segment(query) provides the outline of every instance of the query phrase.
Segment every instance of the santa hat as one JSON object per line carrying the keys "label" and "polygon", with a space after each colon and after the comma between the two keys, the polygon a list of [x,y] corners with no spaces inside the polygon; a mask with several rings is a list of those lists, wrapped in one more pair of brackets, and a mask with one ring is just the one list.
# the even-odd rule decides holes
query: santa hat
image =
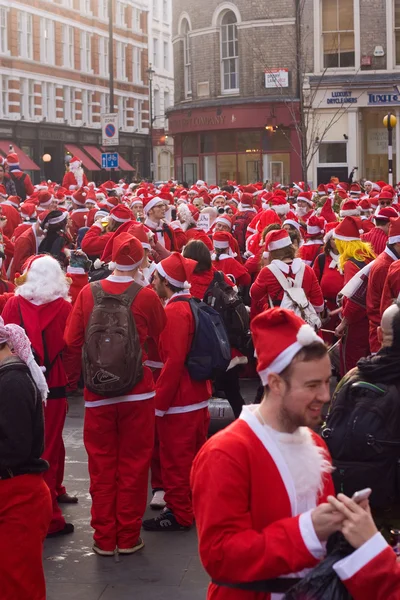
{"label": "santa hat", "polygon": [[211,205],[215,205],[214,204],[217,199],[223,199],[225,203],[226,201],[226,199],[224,195],[220,193],[217,193],[213,198],[211,202]]}
{"label": "santa hat", "polygon": [[321,184],[318,185],[317,191],[318,195],[323,196],[327,193],[325,185],[321,183]]}
{"label": "santa hat", "polygon": [[4,185],[0,184],[0,196],[4,198],[7,198],[8,195],[6,189]]}
{"label": "santa hat", "polygon": [[8,154],[6,159],[9,170],[10,171],[19,169],[19,160],[18,155],[14,152],[12,152]]}
{"label": "santa hat", "polygon": [[286,230],[281,229],[279,230],[273,230],[268,233],[265,238],[265,250],[263,254],[263,258],[267,258],[269,253],[272,251],[281,249],[292,245],[291,238]]}
{"label": "santa hat", "polygon": [[393,218],[395,219],[399,216],[397,212],[393,207],[389,206],[387,207],[383,207],[381,208],[375,213],[374,218],[375,219],[383,220],[388,221]]}
{"label": "santa hat", "polygon": [[131,220],[134,220],[134,216],[130,209],[122,204],[119,204],[113,208],[110,213],[110,217],[114,220],[120,223],[124,223]]}
{"label": "santa hat", "polygon": [[81,164],[82,161],[76,156],[73,156],[69,162],[70,167],[73,164]]}
{"label": "santa hat", "polygon": [[81,206],[84,206],[87,198],[87,193],[86,188],[82,187],[77,190],[76,190],[72,196],[72,198],[73,202]]}
{"label": "santa hat", "polygon": [[367,212],[372,210],[370,200],[369,202],[368,198],[364,198],[358,202],[358,205],[362,213],[363,212]]}
{"label": "santa hat", "polygon": [[172,204],[173,202],[173,196],[171,193],[167,192],[161,192],[156,195],[157,198],[164,200],[167,205]]}
{"label": "santa hat", "polygon": [[273,307],[256,316],[251,323],[251,328],[257,360],[257,370],[263,385],[267,386],[269,373],[274,373],[278,374],[284,371],[290,364],[296,355],[305,347],[315,343],[324,343],[322,339],[317,335],[311,326],[306,323],[292,311],[278,307]]}
{"label": "santa hat", "polygon": [[48,211],[45,217],[41,219],[41,224],[44,229],[47,225],[55,225],[63,223],[68,217],[68,212],[65,210],[62,211],[58,209],[54,210]]}
{"label": "santa hat", "polygon": [[261,212],[257,224],[257,231],[261,232],[269,225],[274,223],[281,224],[281,219],[276,213],[276,212],[270,209],[268,209]]}
{"label": "santa hat", "polygon": [[307,225],[307,234],[310,236],[320,235],[324,233],[325,225],[325,221],[323,218],[312,215],[309,220],[308,218]]}
{"label": "santa hat", "polygon": [[393,200],[393,193],[389,190],[385,190],[381,191],[378,198],[380,199],[378,200]]}
{"label": "santa hat", "polygon": [[338,222],[330,222],[325,225],[325,235],[323,239],[325,245],[332,238],[335,230],[338,224]]}
{"label": "santa hat", "polygon": [[347,194],[348,192],[350,187],[349,183],[345,182],[339,182],[337,185],[337,190],[341,190],[346,192]]}
{"label": "santa hat", "polygon": [[359,184],[357,183],[352,183],[350,187],[350,194],[352,194],[357,195],[357,196],[361,194],[361,188]]}
{"label": "santa hat", "polygon": [[135,197],[131,202],[131,207],[135,206],[142,206],[143,208],[143,200],[141,198],[137,197]]}
{"label": "santa hat", "polygon": [[360,210],[355,200],[348,200],[343,203],[341,210],[340,208],[340,217],[345,218],[343,217],[352,216],[357,216],[360,214]]}
{"label": "santa hat", "polygon": [[91,188],[87,193],[86,200],[85,198],[85,203],[89,203],[95,205],[93,206],[97,205],[97,200],[95,192],[93,188]]}
{"label": "santa hat", "polygon": [[144,214],[148,215],[149,211],[153,208],[159,204],[165,203],[163,199],[158,196],[150,196],[148,197],[143,199]]}
{"label": "santa hat", "polygon": [[335,230],[333,235],[334,239],[337,239],[343,241],[360,241],[360,236],[359,225],[357,219],[352,216],[346,216],[343,221],[338,224]]}
{"label": "santa hat", "polygon": [[144,249],[151,250],[150,240],[150,236],[153,235],[151,231],[141,223],[134,223],[129,226],[128,233],[133,236],[140,241]]}
{"label": "santa hat", "polygon": [[292,219],[292,217],[285,220],[282,225],[284,225],[283,226],[287,224],[297,229],[299,232],[299,234],[301,230],[301,226],[297,220],[293,217]]}
{"label": "santa hat", "polygon": [[400,217],[395,218],[397,219],[392,219],[390,223],[389,229],[388,244],[392,244],[399,243],[400,241]]}
{"label": "santa hat", "polygon": [[312,207],[314,204],[312,200],[312,194],[311,192],[307,192],[301,191],[297,197],[296,201],[304,201],[306,202]]}
{"label": "santa hat", "polygon": [[112,267],[122,271],[130,271],[139,267],[143,261],[144,255],[144,251],[141,242],[136,238],[126,232],[122,232],[114,241],[112,251]]}
{"label": "santa hat", "polygon": [[177,211],[178,215],[184,218],[186,223],[196,223],[199,218],[200,214],[199,210],[192,204],[187,204],[183,203],[178,206]]}
{"label": "santa hat", "polygon": [[[241,207],[248,206],[253,207],[253,198],[252,194],[246,192],[244,193],[243,193],[240,199],[240,204],[243,206]],[[246,186],[247,188],[251,186]]]}
{"label": "santa hat", "polygon": [[306,187],[304,182],[302,181],[298,182],[293,184],[293,188],[297,189],[300,193],[305,192],[305,187]]}
{"label": "santa hat", "polygon": [[235,240],[232,235],[228,232],[222,231],[216,231],[213,235],[213,245],[215,249],[228,249],[230,250],[229,254],[236,256],[234,253],[235,247]]}
{"label": "santa hat", "polygon": [[257,187],[256,187],[253,185],[247,185],[243,187],[242,190],[244,194],[248,194],[253,195],[256,191],[257,193]]}
{"label": "santa hat", "polygon": [[33,203],[29,202],[25,202],[20,205],[21,215],[22,219],[26,221],[28,221],[31,219],[36,218],[37,214],[36,211],[36,207]]}
{"label": "santa hat", "polygon": [[283,196],[279,194],[275,194],[272,198],[270,202],[271,206],[271,209],[275,211],[277,214],[282,216],[287,214],[290,210],[290,205],[287,201],[286,199],[286,195]]}
{"label": "santa hat", "polygon": [[109,209],[113,209],[115,207],[119,205],[119,201],[117,197],[107,197],[104,202],[98,203],[101,205],[103,205]]}
{"label": "santa hat", "polygon": [[51,205],[54,201],[54,196],[48,191],[40,191],[37,196],[39,205],[39,209],[45,209]]}
{"label": "santa hat", "polygon": [[7,203],[17,209],[20,207],[21,199],[19,196],[9,196],[7,200]]}
{"label": "santa hat", "polygon": [[179,253],[173,252],[170,256],[158,263],[155,268],[161,277],[165,278],[170,284],[178,288],[189,289],[191,284],[187,283],[198,263],[191,259],[185,258]]}
{"label": "santa hat", "polygon": [[219,223],[223,225],[228,226],[231,231],[232,227],[232,220],[230,216],[226,214],[222,214],[216,219],[215,224]]}
{"label": "santa hat", "polygon": [[[379,181],[377,181],[374,185],[374,189],[376,189],[379,191],[382,191],[384,187],[386,187],[388,184],[385,182],[381,180]],[[375,187],[376,185],[376,188]]]}

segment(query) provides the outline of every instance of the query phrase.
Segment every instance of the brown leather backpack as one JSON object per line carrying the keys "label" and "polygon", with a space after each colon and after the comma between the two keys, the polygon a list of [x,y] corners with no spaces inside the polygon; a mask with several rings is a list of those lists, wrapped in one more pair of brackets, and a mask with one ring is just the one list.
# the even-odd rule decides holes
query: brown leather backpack
{"label": "brown leather backpack", "polygon": [[126,394],[143,378],[142,351],[138,331],[131,310],[132,303],[142,288],[139,284],[133,282],[124,293],[117,295],[104,292],[99,280],[91,285],[94,301],[94,306],[85,333],[85,343],[83,349],[83,373],[86,388],[96,394],[107,397],[118,396]]}

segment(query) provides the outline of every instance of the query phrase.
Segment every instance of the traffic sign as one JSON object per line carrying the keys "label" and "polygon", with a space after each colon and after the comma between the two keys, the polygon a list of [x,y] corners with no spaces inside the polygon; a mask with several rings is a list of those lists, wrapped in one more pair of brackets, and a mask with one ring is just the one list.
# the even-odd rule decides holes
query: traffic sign
{"label": "traffic sign", "polygon": [[101,115],[102,137],[102,146],[115,146],[119,145],[119,132],[118,113],[105,113]]}
{"label": "traffic sign", "polygon": [[119,157],[118,153],[102,153],[101,158],[101,162],[102,168],[106,168],[117,169],[119,168]]}

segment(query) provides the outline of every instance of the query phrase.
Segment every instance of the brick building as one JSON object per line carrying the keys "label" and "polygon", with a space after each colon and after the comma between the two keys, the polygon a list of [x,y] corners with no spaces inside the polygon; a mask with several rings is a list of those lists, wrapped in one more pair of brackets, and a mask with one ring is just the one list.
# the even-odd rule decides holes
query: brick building
{"label": "brick building", "polygon": [[191,183],[200,178],[210,183],[222,183],[228,179],[243,183],[261,179],[279,181],[286,184],[301,178],[298,138],[292,124],[298,109],[296,72],[295,23],[295,6],[292,0],[274,2],[239,0],[234,2],[174,0],[173,37],[175,77],[175,105],[168,112],[170,133],[174,136],[176,177]]}
{"label": "brick building", "polygon": [[[17,3],[6,0],[0,0],[0,153],[5,154],[11,143],[20,155],[22,167],[33,175],[36,181],[43,177],[61,180],[69,154],[78,154],[90,178],[96,181],[108,179],[111,174],[100,169],[101,136],[100,114],[109,111],[108,0],[21,0]],[[148,105],[148,87],[146,70],[148,63],[148,17],[146,0],[113,0],[114,42],[115,112],[119,113],[121,173],[130,180],[136,176],[144,176],[149,174]],[[51,155],[51,161],[45,164],[41,158],[46,154]]]}

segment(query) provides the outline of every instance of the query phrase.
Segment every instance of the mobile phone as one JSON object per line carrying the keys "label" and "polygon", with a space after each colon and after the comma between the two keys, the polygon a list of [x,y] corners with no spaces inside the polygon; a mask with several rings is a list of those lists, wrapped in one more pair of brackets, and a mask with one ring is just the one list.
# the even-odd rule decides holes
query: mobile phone
{"label": "mobile phone", "polygon": [[371,494],[372,491],[371,488],[365,488],[354,493],[352,497],[353,501],[358,504],[365,500],[367,500]]}

